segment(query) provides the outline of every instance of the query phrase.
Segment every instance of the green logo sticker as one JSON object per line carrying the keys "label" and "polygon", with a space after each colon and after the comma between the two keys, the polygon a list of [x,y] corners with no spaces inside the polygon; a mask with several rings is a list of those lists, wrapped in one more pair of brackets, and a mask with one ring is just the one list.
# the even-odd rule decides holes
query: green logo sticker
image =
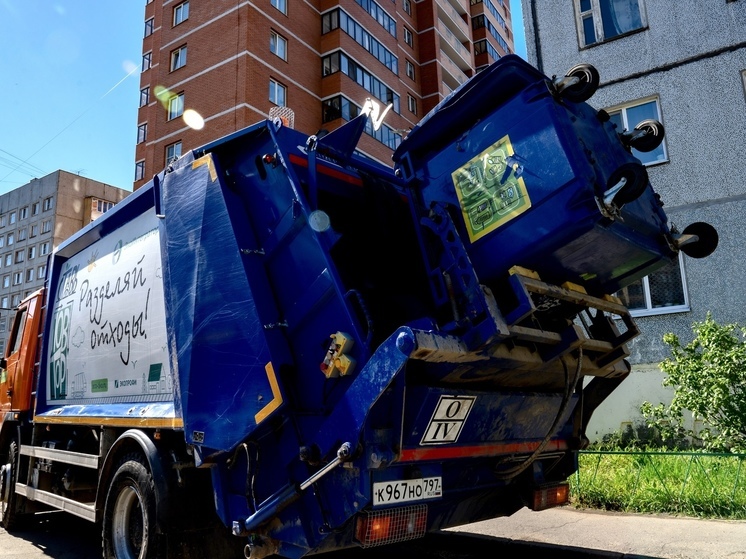
{"label": "green logo sticker", "polygon": [[527,210],[532,206],[523,178],[516,176],[515,172],[518,165],[511,160],[514,153],[509,137],[506,135],[495,143],[452,173],[452,177],[471,243],[484,236]]}
{"label": "green logo sticker", "polygon": [[148,382],[157,382],[161,380],[162,364],[160,363],[156,363],[150,365],[148,377]]}
{"label": "green logo sticker", "polygon": [[107,377],[102,379],[96,379],[91,381],[91,391],[94,393],[108,392],[108,381]]}

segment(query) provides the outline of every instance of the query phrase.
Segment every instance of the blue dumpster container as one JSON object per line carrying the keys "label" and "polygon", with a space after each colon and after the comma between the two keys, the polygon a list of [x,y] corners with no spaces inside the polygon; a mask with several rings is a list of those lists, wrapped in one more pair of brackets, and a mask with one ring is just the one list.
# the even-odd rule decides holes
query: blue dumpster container
{"label": "blue dumpster container", "polygon": [[[649,183],[645,169],[622,142],[617,131],[605,112],[596,110],[587,103],[565,99],[552,80],[514,54],[501,59],[468,81],[426,115],[402,142],[393,157],[398,174],[418,193],[423,213],[436,204],[448,208],[481,282],[502,278],[512,266],[519,265],[537,271],[543,279],[554,282],[570,281],[582,285],[591,293],[612,293],[678,257],[662,204]],[[612,187],[625,183],[625,188],[614,197]]]}

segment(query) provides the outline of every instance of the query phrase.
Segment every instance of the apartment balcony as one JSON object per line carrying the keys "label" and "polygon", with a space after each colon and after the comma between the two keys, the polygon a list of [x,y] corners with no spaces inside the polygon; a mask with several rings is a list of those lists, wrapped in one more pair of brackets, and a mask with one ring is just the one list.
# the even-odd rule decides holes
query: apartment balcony
{"label": "apartment balcony", "polygon": [[439,37],[441,50],[463,71],[470,71],[473,67],[473,59],[471,50],[463,45],[456,35],[441,21],[438,21],[437,30]]}
{"label": "apartment balcony", "polygon": [[468,80],[468,76],[459,68],[443,50],[441,50],[439,61],[443,71],[442,74],[442,82],[451,90],[456,88]]}
{"label": "apartment balcony", "polygon": [[444,23],[461,42],[468,42],[471,41],[469,24],[462,18],[462,14],[447,0],[436,0],[437,14],[439,21]]}

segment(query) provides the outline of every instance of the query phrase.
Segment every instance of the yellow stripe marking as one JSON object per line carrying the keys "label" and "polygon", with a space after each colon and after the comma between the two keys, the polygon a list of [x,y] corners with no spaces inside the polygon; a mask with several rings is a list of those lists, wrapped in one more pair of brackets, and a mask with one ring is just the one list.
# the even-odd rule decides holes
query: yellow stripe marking
{"label": "yellow stripe marking", "polygon": [[192,162],[192,168],[195,169],[202,165],[207,165],[209,171],[210,177],[213,182],[217,179],[217,174],[212,157],[212,153],[209,153]]}
{"label": "yellow stripe marking", "polygon": [[273,399],[258,412],[255,416],[255,421],[257,425],[273,412],[281,405],[283,401],[275,373],[271,361],[265,365],[265,368],[273,395]]}
{"label": "yellow stripe marking", "polygon": [[179,429],[184,427],[183,418],[137,418],[115,417],[85,416],[34,416],[34,423],[57,424],[101,425],[111,426],[132,427],[173,428]]}

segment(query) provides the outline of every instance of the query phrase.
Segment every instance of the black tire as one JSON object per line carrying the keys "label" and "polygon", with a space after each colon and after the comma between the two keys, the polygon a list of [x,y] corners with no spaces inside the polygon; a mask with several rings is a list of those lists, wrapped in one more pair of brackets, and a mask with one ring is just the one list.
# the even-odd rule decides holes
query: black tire
{"label": "black tire", "polygon": [[[634,129],[633,136],[629,143],[631,147],[641,152],[651,152],[661,145],[664,138],[665,132],[663,125],[658,121],[654,119],[648,119],[640,122]],[[644,132],[644,134],[637,135],[638,132]]]}
{"label": "black tire", "polygon": [[157,532],[156,509],[157,505],[154,479],[143,456],[139,454],[131,454],[124,457],[114,475],[108,490],[105,504],[103,522],[103,559],[159,559],[164,557],[161,542],[161,537]]}
{"label": "black tire", "polygon": [[598,89],[600,82],[600,77],[596,67],[586,63],[582,63],[573,67],[566,73],[566,77],[575,77],[579,79],[578,82],[563,89],[560,93],[562,97],[570,101],[579,103],[586,101],[592,97]]}
{"label": "black tire", "polygon": [[639,198],[648,186],[648,171],[642,163],[626,163],[614,171],[605,187],[611,188],[617,184],[623,178],[627,179],[627,183],[622,188],[614,197],[614,204],[621,208],[624,204],[628,204],[633,201]]}
{"label": "black tire", "polygon": [[19,527],[20,521],[20,516],[18,506],[18,497],[15,492],[15,488],[17,477],[17,472],[19,465],[19,448],[16,440],[12,440],[9,445],[7,451],[7,458],[0,485],[0,522],[6,531],[11,532]]}

